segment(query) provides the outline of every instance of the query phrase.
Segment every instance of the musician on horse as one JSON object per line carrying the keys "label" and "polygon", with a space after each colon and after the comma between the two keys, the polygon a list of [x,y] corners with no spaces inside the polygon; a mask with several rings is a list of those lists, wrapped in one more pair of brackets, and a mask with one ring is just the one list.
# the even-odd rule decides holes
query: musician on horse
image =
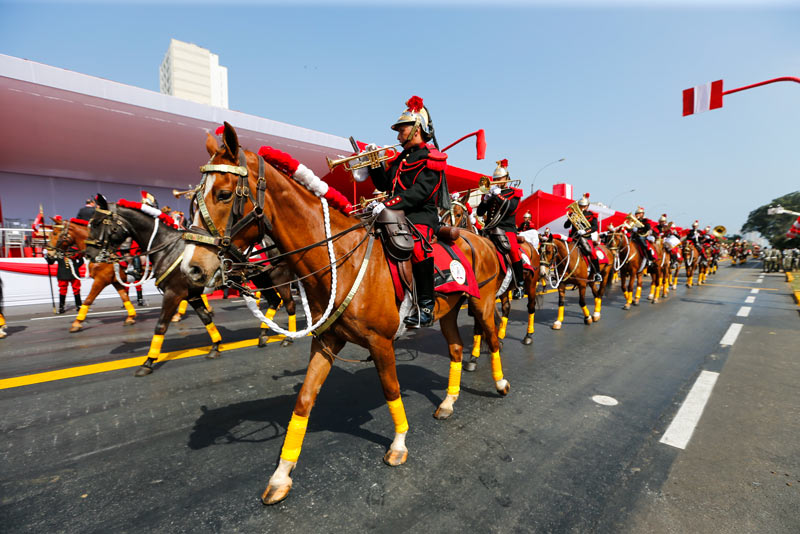
{"label": "musician on horse", "polygon": [[[386,170],[382,165],[369,170],[369,175],[377,189],[389,193],[386,201],[374,205],[372,213],[376,216],[385,208],[402,211],[415,230],[414,247],[411,258],[413,275],[415,282],[418,306],[404,321],[407,326],[415,328],[432,326],[434,319],[434,265],[433,252],[430,242],[439,227],[438,208],[442,198],[448,198],[443,172],[446,166],[446,155],[426,145],[434,136],[434,130],[429,114],[420,97],[414,96],[406,102],[407,108],[390,128],[398,132],[397,138],[404,149]],[[375,145],[368,145],[367,150],[377,149]]]}
{"label": "musician on horse", "polygon": [[651,262],[655,262],[655,257],[651,248],[646,241],[654,242],[656,238],[656,224],[651,220],[645,217],[645,209],[641,206],[636,209],[634,216],[643,224],[640,227],[632,228],[632,236],[641,249],[646,255],[647,259]]}
{"label": "musician on horse", "polygon": [[530,212],[526,212],[524,215],[523,222],[518,226],[517,231],[519,233],[533,229],[531,222],[531,217],[532,217]]}
{"label": "musician on horse", "polygon": [[589,223],[589,230],[577,229],[572,223],[569,216],[564,224],[565,229],[569,228],[569,237],[576,241],[579,248],[582,253],[590,262],[594,274],[593,279],[594,282],[602,282],[602,276],[600,269],[599,261],[596,255],[594,244],[594,236],[596,236],[598,231],[598,219],[597,214],[589,210],[589,194],[587,193],[578,201],[578,205],[584,217]]}
{"label": "musician on horse", "polygon": [[517,238],[516,213],[522,194],[522,190],[514,187],[501,187],[501,183],[509,184],[508,160],[504,159],[497,162],[497,167],[488,183],[489,192],[484,194],[476,211],[477,215],[484,218],[484,225],[483,234],[491,240],[501,253],[510,255],[516,289],[515,298],[521,298],[524,284],[523,262]]}

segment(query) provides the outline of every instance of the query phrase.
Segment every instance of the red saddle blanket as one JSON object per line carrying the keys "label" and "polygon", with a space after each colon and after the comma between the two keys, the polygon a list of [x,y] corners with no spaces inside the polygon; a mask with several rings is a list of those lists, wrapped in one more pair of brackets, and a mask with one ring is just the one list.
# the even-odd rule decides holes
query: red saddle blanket
{"label": "red saddle blanket", "polygon": [[[460,248],[438,242],[433,244],[434,269],[434,287],[436,292],[448,294],[453,293],[465,293],[472,297],[479,297],[479,288],[473,270]],[[389,267],[397,299],[402,300],[404,296],[404,289],[398,271],[397,264],[387,256],[386,257]]]}
{"label": "red saddle blanket", "polygon": [[[526,253],[520,250],[520,254],[522,258],[523,266],[523,270],[528,270],[534,273],[534,269],[531,263],[530,259]],[[503,255],[496,249],[496,251],[500,265],[502,275],[505,275],[507,268],[506,261],[506,257]]]}

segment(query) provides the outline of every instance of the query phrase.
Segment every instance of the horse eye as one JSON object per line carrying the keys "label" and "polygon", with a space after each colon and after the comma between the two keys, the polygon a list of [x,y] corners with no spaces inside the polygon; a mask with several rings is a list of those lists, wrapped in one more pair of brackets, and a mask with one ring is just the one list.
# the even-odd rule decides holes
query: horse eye
{"label": "horse eye", "polygon": [[220,190],[217,194],[217,200],[220,201],[227,201],[231,199],[233,194],[233,192],[229,190]]}

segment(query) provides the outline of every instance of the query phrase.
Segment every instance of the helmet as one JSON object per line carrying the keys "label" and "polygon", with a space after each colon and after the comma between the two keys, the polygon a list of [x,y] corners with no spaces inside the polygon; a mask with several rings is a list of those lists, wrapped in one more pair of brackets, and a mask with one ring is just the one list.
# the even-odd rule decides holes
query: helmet
{"label": "helmet", "polygon": [[500,179],[510,176],[507,169],[508,165],[508,159],[503,159],[498,161],[497,162],[497,167],[493,173],[492,178],[494,180]]}
{"label": "helmet", "polygon": [[708,232],[712,229],[711,228],[710,226],[706,226],[704,230],[707,232]]}
{"label": "helmet", "polygon": [[152,206],[150,207],[158,208],[158,204],[154,196],[143,190],[141,191],[142,199],[142,204]]}
{"label": "helmet", "polygon": [[419,128],[422,133],[423,140],[428,141],[432,136],[432,127],[429,115],[427,110],[424,106],[422,98],[413,95],[406,103],[407,109],[402,113],[391,127],[393,130],[397,131],[401,125],[412,124],[414,127],[411,131],[407,140],[411,139]]}
{"label": "helmet", "polygon": [[645,211],[643,207],[640,206],[636,209],[635,214],[635,215],[639,215],[640,214],[644,215]]}
{"label": "helmet", "polygon": [[695,220],[692,224],[692,228],[698,228],[699,226],[699,221]]}
{"label": "helmet", "polygon": [[531,219],[532,216],[530,212],[526,212],[524,215],[524,220],[527,220]]}
{"label": "helmet", "polygon": [[585,193],[584,196],[579,199],[578,204],[579,207],[584,208],[589,206],[589,193]]}
{"label": "helmet", "polygon": [[662,214],[662,215],[659,219],[659,223],[666,223],[667,221],[667,216],[666,214]]}

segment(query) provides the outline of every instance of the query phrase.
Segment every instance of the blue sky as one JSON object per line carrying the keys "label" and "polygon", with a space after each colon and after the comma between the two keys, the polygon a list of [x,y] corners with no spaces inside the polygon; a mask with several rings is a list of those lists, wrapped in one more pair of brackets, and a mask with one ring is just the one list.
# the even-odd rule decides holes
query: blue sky
{"label": "blue sky", "polygon": [[565,181],[620,210],[631,211],[641,204],[653,218],[664,212],[682,226],[697,218],[704,224],[738,230],[749,211],[783,194],[800,189],[800,84],[780,83],[727,96],[723,109],[685,118],[681,116],[681,90],[721,78],[728,89],[780,76],[800,76],[800,5],[778,3],[660,2],[647,9],[634,2],[570,2],[561,4],[420,2],[376,8],[377,2],[356,4],[204,3],[41,3],[0,1],[0,52],[157,91],[159,65],[172,37],[211,49],[228,69],[230,109],[385,145],[395,138],[388,128],[413,93],[423,97],[431,112],[442,145],[479,128],[487,130],[487,160],[474,161],[474,142],[450,150],[451,163],[490,174],[497,159],[509,158],[512,177],[521,178],[527,194],[536,171],[556,159],[567,158],[541,171],[535,186],[549,192],[553,183]]}

